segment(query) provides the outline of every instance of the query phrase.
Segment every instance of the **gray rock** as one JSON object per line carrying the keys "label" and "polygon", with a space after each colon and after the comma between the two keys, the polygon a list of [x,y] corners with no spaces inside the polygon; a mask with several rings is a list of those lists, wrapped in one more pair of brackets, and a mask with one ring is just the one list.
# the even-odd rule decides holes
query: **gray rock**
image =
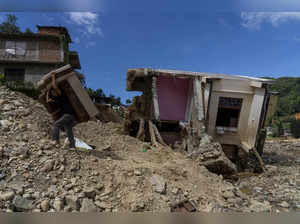
{"label": "gray rock", "polygon": [[76,171],[80,170],[80,161],[78,160],[76,160],[72,162],[70,169],[72,172],[76,172]]}
{"label": "gray rock", "polygon": [[142,212],[145,208],[145,204],[142,202],[135,202],[131,204],[131,211],[134,212]]}
{"label": "gray rock", "polygon": [[48,172],[52,170],[54,165],[54,161],[52,160],[48,160],[50,161],[47,161],[41,169],[41,172]]}
{"label": "gray rock", "polygon": [[106,209],[109,208],[110,210],[111,206],[111,205],[105,202],[96,201],[95,204],[96,206],[102,209]]}
{"label": "gray rock", "polygon": [[94,199],[96,195],[96,190],[94,188],[90,187],[89,188],[85,188],[83,191],[85,196],[89,198]]}
{"label": "gray rock", "polygon": [[212,137],[206,134],[201,138],[200,145],[200,146],[210,144],[212,141]]}
{"label": "gray rock", "polygon": [[1,126],[3,130],[9,130],[10,126],[11,127],[12,124],[13,123],[7,120],[0,120],[0,128]]}
{"label": "gray rock", "polygon": [[152,183],[153,189],[154,191],[161,194],[165,194],[166,192],[166,183],[164,179],[160,176],[155,174],[156,175],[153,175],[150,179],[151,185]]}
{"label": "gray rock", "polygon": [[179,189],[177,188],[173,188],[172,193],[175,195],[177,195],[179,191]]}
{"label": "gray rock", "polygon": [[3,201],[9,201],[13,199],[15,195],[16,194],[12,191],[8,192],[2,193],[0,195],[0,200]]}
{"label": "gray rock", "polygon": [[72,212],[72,208],[69,206],[65,206],[63,211],[66,212]]}
{"label": "gray rock", "polygon": [[93,202],[93,201],[87,198],[85,198],[82,200],[80,212],[97,212],[97,208]]}
{"label": "gray rock", "polygon": [[291,206],[285,201],[282,202],[278,205],[282,207],[284,208],[288,208]]}
{"label": "gray rock", "polygon": [[31,200],[26,199],[20,196],[16,196],[13,201],[13,204],[16,210],[17,211],[22,212],[29,211],[33,209],[34,209],[33,201]]}
{"label": "gray rock", "polygon": [[41,208],[43,212],[47,212],[49,210],[50,206],[49,200],[45,200],[41,202]]}
{"label": "gray rock", "polygon": [[143,175],[141,174],[143,173],[139,170],[134,170],[134,175],[139,176]]}
{"label": "gray rock", "polygon": [[67,206],[68,206],[73,210],[77,210],[75,211],[79,210],[80,206],[79,202],[78,197],[77,197],[73,195],[71,195],[73,196],[69,195],[65,197],[65,201]]}
{"label": "gray rock", "polygon": [[258,212],[264,212],[271,211],[272,206],[271,206],[269,202],[265,201],[262,203],[258,201],[254,200],[251,200],[251,204],[249,208],[251,210],[249,211]]}
{"label": "gray rock", "polygon": [[53,208],[58,212],[59,212],[63,211],[64,207],[64,203],[62,199],[58,198],[56,198],[53,203]]}

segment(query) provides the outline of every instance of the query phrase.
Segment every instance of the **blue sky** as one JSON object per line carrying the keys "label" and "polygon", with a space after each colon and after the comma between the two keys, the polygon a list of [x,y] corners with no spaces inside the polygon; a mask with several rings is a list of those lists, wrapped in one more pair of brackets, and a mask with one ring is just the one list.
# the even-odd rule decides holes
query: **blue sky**
{"label": "blue sky", "polygon": [[[300,12],[242,11],[232,5],[219,6],[220,10],[209,10],[210,5],[206,5],[208,10],[201,9],[202,5],[197,1],[192,1],[188,4],[180,4],[175,1],[164,1],[145,4],[138,0],[124,1],[110,0],[97,5],[96,10],[80,12],[80,8],[75,12],[58,10],[23,12],[13,12],[18,18],[18,25],[24,30],[28,27],[36,32],[36,25],[58,25],[67,27],[73,40],[72,49],[79,52],[82,68],[81,72],[85,74],[88,87],[95,89],[102,88],[106,94],[113,94],[122,98],[123,102],[137,93],[126,92],[126,73],[129,68],[145,67],[183,70],[205,72],[257,76],[270,76],[274,77],[285,76],[299,76],[300,72],[300,21]],[[0,22],[4,20],[6,12],[0,12]]]}

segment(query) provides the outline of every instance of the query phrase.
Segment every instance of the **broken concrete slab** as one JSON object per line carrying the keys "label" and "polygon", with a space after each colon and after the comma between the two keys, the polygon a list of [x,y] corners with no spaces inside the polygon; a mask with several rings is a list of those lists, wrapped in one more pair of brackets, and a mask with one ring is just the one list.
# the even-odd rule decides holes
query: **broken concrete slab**
{"label": "broken concrete slab", "polygon": [[164,179],[160,176],[155,174],[156,175],[153,175],[150,179],[151,185],[152,183],[153,189],[154,191],[161,194],[165,194],[166,192],[166,183]]}
{"label": "broken concrete slab", "polygon": [[14,198],[13,203],[14,206],[16,211],[20,212],[24,212],[32,210],[34,207],[33,201],[31,200],[26,199],[18,195]]}

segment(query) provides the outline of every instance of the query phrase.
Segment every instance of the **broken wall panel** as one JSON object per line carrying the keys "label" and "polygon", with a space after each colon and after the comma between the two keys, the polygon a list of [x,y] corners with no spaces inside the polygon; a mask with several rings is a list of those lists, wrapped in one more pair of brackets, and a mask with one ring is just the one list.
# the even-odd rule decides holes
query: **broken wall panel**
{"label": "broken wall panel", "polygon": [[259,125],[263,105],[265,97],[265,89],[259,88],[255,88],[255,94],[252,101],[250,115],[249,113],[248,126],[248,141],[247,141],[250,146],[254,147],[256,142]]}
{"label": "broken wall panel", "polygon": [[183,78],[177,78],[162,76],[157,77],[157,88],[158,100],[160,116],[160,120],[172,120],[176,121],[185,120],[186,116],[186,109],[188,100],[189,86],[190,84],[189,79]]}

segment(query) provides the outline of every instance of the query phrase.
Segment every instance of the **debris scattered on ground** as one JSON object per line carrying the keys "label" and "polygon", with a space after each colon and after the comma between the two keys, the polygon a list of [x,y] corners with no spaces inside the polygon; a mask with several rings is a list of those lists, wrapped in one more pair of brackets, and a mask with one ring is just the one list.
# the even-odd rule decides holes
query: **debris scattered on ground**
{"label": "debris scattered on ground", "polygon": [[[300,199],[299,165],[295,158],[299,157],[299,148],[291,144],[271,143],[266,144],[266,153],[263,157],[267,170],[264,174],[243,177],[238,173],[234,180],[226,179],[222,176],[209,172],[200,162],[200,156],[210,157],[209,153],[195,154],[196,160],[189,158],[182,153],[160,145],[144,152],[142,149],[149,148],[146,143],[140,141],[123,133],[122,124],[109,122],[105,123],[92,121],[80,124],[74,128],[74,135],[83,141],[97,147],[93,150],[69,149],[57,148],[52,145],[49,138],[52,125],[52,119],[41,104],[19,93],[11,91],[4,87],[0,87],[0,156],[1,160],[0,169],[0,211],[49,212],[61,211],[66,212],[80,211],[84,212],[99,211],[125,212],[130,211],[139,212],[148,211],[171,212],[172,205],[187,200],[192,201],[197,211],[231,212],[272,211],[299,211]],[[65,139],[65,133],[60,138]]]}

